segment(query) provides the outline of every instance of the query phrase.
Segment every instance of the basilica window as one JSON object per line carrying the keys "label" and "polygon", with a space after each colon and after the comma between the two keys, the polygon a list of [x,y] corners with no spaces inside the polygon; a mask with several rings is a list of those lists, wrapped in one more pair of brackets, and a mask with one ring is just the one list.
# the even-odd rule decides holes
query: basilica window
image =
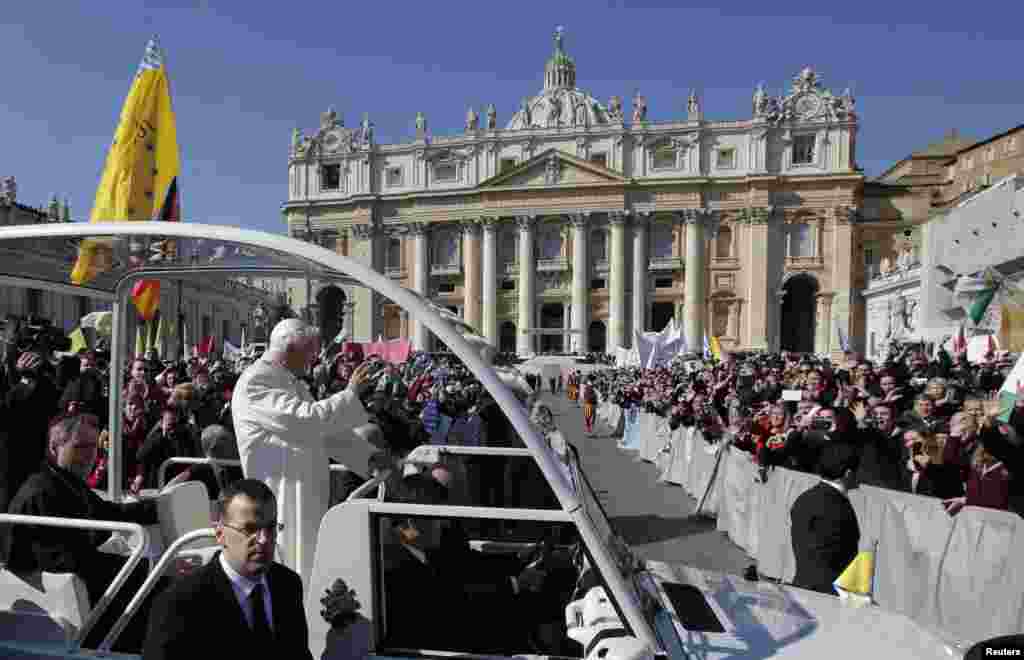
{"label": "basilica window", "polygon": [[518,260],[517,239],[517,235],[514,229],[510,228],[506,228],[501,232],[500,251],[501,261],[505,263],[516,263]]}
{"label": "basilica window", "polygon": [[734,169],[736,166],[736,148],[729,148],[718,149],[717,166],[720,169]]}
{"label": "basilica window", "polygon": [[386,171],[386,182],[388,187],[399,187],[403,185],[402,167],[389,167]]}
{"label": "basilica window", "polygon": [[792,161],[794,165],[807,164],[812,164],[814,161],[815,139],[815,135],[799,135],[794,137],[793,144]]}
{"label": "basilica window", "polygon": [[713,336],[720,337],[728,336],[729,307],[730,303],[726,301],[716,301],[713,307],[712,330]]}
{"label": "basilica window", "polygon": [[669,289],[673,288],[674,283],[672,278],[655,278],[655,288],[662,289]]}
{"label": "basilica window", "polygon": [[340,164],[327,164],[320,167],[320,186],[321,190],[338,190],[340,187],[340,179],[341,169]]}
{"label": "basilica window", "polygon": [[591,234],[591,243],[592,259],[595,261],[607,261],[607,256],[606,241],[607,235],[605,231],[598,229]]}
{"label": "basilica window", "polygon": [[787,226],[788,242],[788,255],[791,257],[810,257],[814,256],[814,245],[812,228],[810,224],[804,223],[796,223]]}
{"label": "basilica window", "polygon": [[657,259],[670,259],[673,255],[673,229],[670,224],[660,223],[652,225],[651,238],[651,250],[652,258]]}
{"label": "basilica window", "polygon": [[434,252],[432,260],[432,264],[440,266],[457,266],[459,263],[459,234],[455,231],[450,229],[446,229],[437,232],[434,247]]}
{"label": "basilica window", "polygon": [[731,229],[723,226],[719,228],[716,240],[716,246],[715,257],[719,259],[727,259],[732,258],[732,241],[733,235]]}
{"label": "basilica window", "polygon": [[589,161],[602,167],[607,167],[607,155],[604,153],[595,153],[590,156]]}
{"label": "basilica window", "polygon": [[390,271],[397,270],[401,270],[402,265],[401,252],[401,240],[397,238],[391,238],[388,242],[388,246],[386,256],[386,269]]}
{"label": "basilica window", "polygon": [[538,258],[542,260],[552,260],[561,258],[562,238],[560,227],[549,227],[540,232],[537,248]]}
{"label": "basilica window", "polygon": [[674,169],[676,166],[676,149],[670,144],[663,144],[655,147],[652,156],[652,169]]}
{"label": "basilica window", "polygon": [[458,180],[458,168],[456,163],[452,162],[441,161],[434,164],[434,179],[438,182],[452,182]]}

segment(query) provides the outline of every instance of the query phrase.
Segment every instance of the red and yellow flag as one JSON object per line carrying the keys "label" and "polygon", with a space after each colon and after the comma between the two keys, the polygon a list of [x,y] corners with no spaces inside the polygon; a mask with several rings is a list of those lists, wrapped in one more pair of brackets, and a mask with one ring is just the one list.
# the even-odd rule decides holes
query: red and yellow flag
{"label": "red and yellow flag", "polygon": [[[180,164],[175,122],[164,55],[155,38],[147,44],[145,53],[124,105],[96,195],[90,222],[101,222],[163,220],[180,221],[180,210],[177,180]],[[101,240],[83,241],[71,279],[76,284],[84,284],[109,267],[112,246]],[[159,305],[159,281],[142,281],[133,288],[133,299],[140,316],[147,321],[153,318]]]}

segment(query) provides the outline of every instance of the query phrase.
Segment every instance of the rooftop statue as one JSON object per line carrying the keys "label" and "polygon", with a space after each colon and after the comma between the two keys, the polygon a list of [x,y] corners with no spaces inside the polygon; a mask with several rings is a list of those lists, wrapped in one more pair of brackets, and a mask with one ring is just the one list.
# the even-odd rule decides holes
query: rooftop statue
{"label": "rooftop statue", "polygon": [[415,121],[416,131],[417,137],[422,137],[425,135],[427,128],[427,124],[425,116],[422,112],[417,112]]}
{"label": "rooftop statue", "polygon": [[492,102],[488,106],[486,110],[486,128],[489,130],[496,130],[496,109]]}
{"label": "rooftop statue", "polygon": [[471,105],[467,111],[465,127],[467,132],[474,131],[478,129],[478,122],[479,120],[478,115],[475,110]]}
{"label": "rooftop statue", "polygon": [[623,116],[621,98],[616,95],[609,98],[608,110],[607,110],[609,118],[613,120],[621,120]]}

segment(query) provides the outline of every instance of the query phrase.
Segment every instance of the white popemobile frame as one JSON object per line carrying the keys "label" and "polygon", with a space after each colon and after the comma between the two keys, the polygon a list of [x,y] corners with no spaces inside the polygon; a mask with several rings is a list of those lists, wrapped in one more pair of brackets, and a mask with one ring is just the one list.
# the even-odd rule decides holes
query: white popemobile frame
{"label": "white popemobile frame", "polygon": [[[7,239],[109,239],[156,236],[166,239],[195,239],[219,241],[273,251],[302,259],[334,272],[326,275],[316,274],[315,279],[349,280],[382,294],[420,321],[452,351],[492,395],[532,454],[565,512],[576,525],[628,626],[636,637],[654,649],[661,649],[657,636],[645,618],[638,602],[605,544],[587,516],[579,498],[560,470],[553,455],[533,430],[526,410],[483,359],[478,348],[473,346],[423,298],[364,265],[313,244],[286,237],[230,227],[174,222],[123,222],[119,223],[77,223],[0,227],[0,248]],[[147,279],[173,280],[202,278],[217,275],[309,276],[309,272],[291,268],[256,268],[183,264],[179,266],[129,270],[118,280],[114,293],[110,365],[121,365],[127,356],[123,338],[126,334],[131,290],[136,281]],[[109,497],[116,502],[122,498],[120,459],[122,447],[119,393],[123,385],[123,370],[115,367],[110,374],[110,410]],[[59,282],[39,281],[12,275],[32,287],[68,292],[68,285]],[[109,299],[102,290],[86,287],[72,287],[80,294]]]}
{"label": "white popemobile frame", "polygon": [[[621,539],[603,537],[598,524],[590,519],[584,492],[577,493],[569,479],[584,477],[576,459],[568,477],[548,445],[533,430],[525,408],[482,357],[477,346],[459,334],[468,327],[384,275],[319,246],[276,235],[221,226],[158,222],[26,225],[0,228],[0,254],[11,254],[10,260],[0,258],[0,284],[23,286],[113,302],[111,393],[110,498],[121,500],[121,419],[119,397],[123,385],[126,331],[131,287],[140,279],[191,279],[215,276],[250,275],[310,277],[365,286],[389,298],[441,339],[494,397],[525,444],[523,452],[533,456],[562,507],[560,511],[392,504],[364,499],[331,509],[327,516],[363,512],[439,515],[474,518],[499,516],[511,519],[573,522],[628,633],[660,656],[680,660],[690,654],[715,660],[740,657],[767,658],[857,660],[870,656],[912,658],[961,657],[960,653],[903,615],[876,608],[851,608],[829,596],[763,582],[748,583],[741,577],[714,573],[674,563],[647,561],[635,570],[630,565],[635,559],[628,549],[616,547]],[[265,255],[270,266],[249,264],[191,265],[185,263],[103,274],[107,285],[76,287],[55,279],[53,270],[34,278],[18,271],[19,254],[4,242],[31,239],[113,239],[148,236],[170,239],[221,241],[275,253]],[[691,631],[683,623],[687,613],[676,611],[663,587],[671,583],[695,588],[720,620],[726,632]],[[64,646],[11,639],[0,641],[0,654],[6,649],[24,657],[96,657],[96,651],[78,650],[75,640]],[[26,521],[0,513],[0,522],[106,529],[113,522],[32,518]],[[173,557],[173,550],[213,534],[209,529],[192,531],[173,541],[157,567],[166,567]],[[592,656],[620,660],[636,657],[635,647],[621,647],[622,656],[601,644],[596,646]],[[154,571],[144,588],[135,595],[129,609],[133,611],[161,572]],[[99,608],[118,590],[121,574],[85,622],[95,620]],[[123,616],[100,647],[107,649],[130,618]],[[132,556],[137,562],[143,549],[140,545]],[[131,528],[145,539],[147,530]]]}

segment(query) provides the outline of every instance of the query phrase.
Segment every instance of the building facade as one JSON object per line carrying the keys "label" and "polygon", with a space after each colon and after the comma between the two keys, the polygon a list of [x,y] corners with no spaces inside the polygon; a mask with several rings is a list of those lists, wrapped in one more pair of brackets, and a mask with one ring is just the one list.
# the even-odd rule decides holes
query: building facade
{"label": "building facade", "polygon": [[[958,332],[965,314],[952,293],[957,275],[968,275],[991,267],[1010,279],[1024,278],[1024,239],[1020,215],[1024,210],[1024,124],[980,141],[950,131],[940,140],[891,165],[877,180],[865,184],[865,200],[876,194],[882,207],[902,199],[906,210],[880,239],[867,234],[863,237],[866,283],[863,292],[867,315],[863,345],[869,357],[883,359],[892,340],[937,342]],[[995,333],[998,329],[997,305],[978,331]]]}
{"label": "building facade", "polygon": [[[186,281],[180,286],[166,285],[161,288],[160,310],[166,321],[158,326],[163,330],[157,335],[154,331],[155,345],[163,356],[177,357],[181,343],[177,320],[179,309],[182,316],[185,345],[194,346],[207,336],[215,336],[219,347],[226,340],[239,345],[244,334],[248,342],[266,336],[266,328],[273,320],[273,312],[284,300],[284,289],[274,289],[275,282],[222,280]],[[2,285],[0,289],[0,320],[12,315],[23,318],[34,317],[47,320],[66,332],[73,330],[85,314],[109,308],[109,304],[89,298],[27,287]],[[61,205],[54,196],[47,208],[36,208],[17,202],[17,181],[12,177],[5,177],[0,183],[0,226],[65,222],[72,222],[70,208],[66,201]],[[54,268],[66,269],[66,255],[47,255],[39,253],[36,258],[54,260]],[[129,336],[135,336],[138,324],[133,316],[128,321]]]}
{"label": "building facade", "polygon": [[[859,117],[850,91],[835,96],[810,67],[797,73],[787,94],[773,98],[761,87],[753,91],[748,118],[735,121],[706,119],[699,96],[690,93],[685,116],[669,121],[649,121],[647,100],[636,95],[627,111],[616,95],[605,104],[576,86],[576,67],[557,33],[540,92],[524,101],[500,128],[496,108],[468,109],[462,133],[433,136],[422,113],[416,117],[416,135],[398,144],[377,144],[369,116],[350,129],[333,109],[322,115],[319,129],[308,136],[296,129],[289,155],[288,196],[282,210],[291,235],[308,238],[366,264],[457,313],[501,349],[520,352],[601,350],[630,346],[633,332],[662,328],[673,316],[682,322],[691,346],[699,346],[704,336],[718,336],[724,348],[832,352],[863,334],[864,312],[859,293],[865,283],[866,263],[884,253],[921,195],[901,185],[867,187],[855,160]],[[355,338],[411,337],[420,350],[433,347],[427,331],[380,297],[365,290],[328,285],[314,291],[324,333],[332,334],[349,308]],[[864,240],[879,242],[867,259]]]}

